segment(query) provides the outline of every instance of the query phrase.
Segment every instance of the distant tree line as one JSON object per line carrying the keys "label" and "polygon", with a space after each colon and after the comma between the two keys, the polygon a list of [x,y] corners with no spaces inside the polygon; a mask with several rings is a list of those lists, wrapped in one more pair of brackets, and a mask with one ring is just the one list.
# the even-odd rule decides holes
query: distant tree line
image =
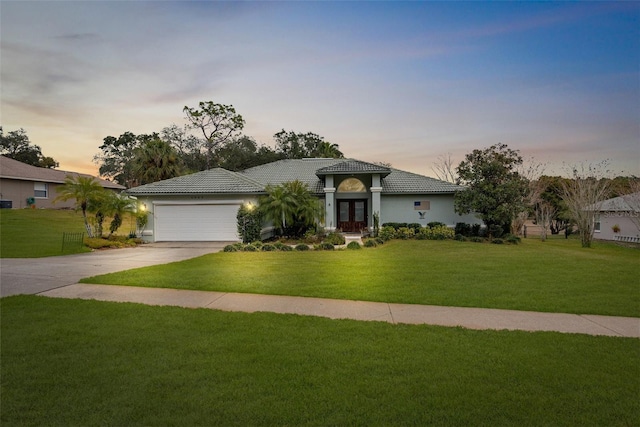
{"label": "distant tree line", "polygon": [[638,192],[638,177],[611,177],[612,173],[608,168],[608,161],[570,166],[567,171],[570,178],[542,175],[543,165],[532,163],[525,169],[520,153],[504,144],[497,144],[484,149],[474,150],[455,168],[450,156],[441,156],[434,169],[440,178],[465,186],[465,190],[456,193],[454,201],[455,211],[460,214],[475,213],[484,223],[490,236],[510,233],[516,235],[521,234],[525,220],[532,218],[541,229],[541,238],[545,241],[547,228],[554,234],[577,227],[583,247],[590,247],[594,231],[595,220],[603,201],[609,198]]}
{"label": "distant tree line", "polygon": [[56,168],[60,164],[52,158],[43,155],[39,146],[31,143],[24,129],[21,129],[4,133],[2,126],[0,126],[0,155],[37,167],[50,168]]}
{"label": "distant tree line", "polygon": [[94,161],[99,167],[99,174],[129,188],[186,174],[218,167],[233,171],[237,171],[283,159],[293,159],[311,157],[344,158],[338,145],[325,141],[323,137],[311,132],[303,133],[282,130],[274,135],[275,148],[257,142],[251,137],[241,134],[245,121],[232,105],[224,105],[211,102],[200,102],[198,107],[193,108],[185,106],[183,110],[187,123],[183,128],[174,124],[154,133],[136,135],[131,132],[125,132],[118,137],[108,136],[103,139],[99,154],[94,157]]}

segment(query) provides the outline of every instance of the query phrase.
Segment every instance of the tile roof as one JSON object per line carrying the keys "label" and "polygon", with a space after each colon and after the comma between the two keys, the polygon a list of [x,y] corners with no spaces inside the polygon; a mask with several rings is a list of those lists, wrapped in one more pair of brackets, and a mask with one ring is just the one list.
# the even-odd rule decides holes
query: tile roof
{"label": "tile roof", "polygon": [[287,159],[251,168],[239,173],[241,173],[257,181],[267,184],[279,184],[297,179],[307,184],[312,193],[323,194],[323,181],[316,176],[334,173],[341,174],[333,171],[339,171],[343,173],[379,173],[383,176],[382,183],[382,194],[448,193],[452,193],[463,189],[463,187],[436,179],[396,169],[359,161],[354,159]]}
{"label": "tile roof", "polygon": [[640,192],[637,192],[605,200],[595,205],[590,206],[585,210],[597,210],[601,212],[632,212],[636,212],[640,210]]}
{"label": "tile roof", "polygon": [[161,181],[132,188],[127,190],[127,194],[136,195],[169,194],[234,194],[241,193],[248,194],[264,192],[264,185],[238,173],[219,168],[208,170]]}
{"label": "tile roof", "polygon": [[387,175],[391,172],[390,168],[379,165],[351,159],[321,168],[316,171],[316,175],[323,176],[333,174],[337,174],[368,173],[379,173],[383,176]]}
{"label": "tile roof", "polygon": [[92,176],[92,175],[54,169],[42,168],[30,165],[4,156],[0,156],[0,177],[6,179],[10,179],[51,183],[64,183],[66,177],[70,175],[75,176],[92,177],[96,179],[102,187],[107,188],[124,190],[125,187],[113,182]]}
{"label": "tile roof", "polygon": [[254,167],[241,172],[233,172],[220,168],[200,172],[129,189],[128,193],[133,195],[172,194],[253,194],[264,193],[264,188],[268,185],[278,185],[289,181],[298,180],[307,184],[312,194],[323,195],[324,182],[317,175],[353,173],[380,173],[382,177],[382,194],[409,194],[452,193],[463,188],[454,184],[396,169],[350,159],[308,158],[310,159],[286,159]]}

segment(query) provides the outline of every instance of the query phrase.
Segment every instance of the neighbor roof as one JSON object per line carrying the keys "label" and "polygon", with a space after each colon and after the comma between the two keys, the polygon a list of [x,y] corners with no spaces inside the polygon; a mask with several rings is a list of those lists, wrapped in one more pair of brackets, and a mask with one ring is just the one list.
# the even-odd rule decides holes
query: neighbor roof
{"label": "neighbor roof", "polygon": [[605,200],[599,204],[586,210],[594,210],[594,208],[601,212],[607,212],[630,211],[632,212],[640,210],[640,192],[638,192]]}
{"label": "neighbor roof", "polygon": [[141,186],[132,188],[126,191],[132,195],[145,195],[162,194],[166,195],[211,194],[262,194],[267,185],[277,185],[291,181],[298,180],[308,185],[311,192],[317,195],[324,195],[324,181],[320,177],[331,174],[364,174],[379,173],[382,178],[382,194],[408,194],[453,193],[464,188],[454,184],[396,169],[350,159],[306,158],[308,159],[286,159],[254,167],[241,172],[233,172],[220,168],[213,169]]}
{"label": "neighbor roof", "polygon": [[76,176],[91,177],[97,180],[102,187],[113,189],[125,189],[125,187],[119,184],[106,180],[95,177],[91,175],[54,169],[43,168],[30,165],[4,156],[0,156],[0,178],[39,182],[54,183],[58,183],[63,184],[67,176]]}
{"label": "neighbor roof", "polygon": [[264,192],[264,185],[238,173],[221,168],[216,168],[208,170],[140,186],[129,189],[127,193],[134,195],[173,194],[181,195],[194,194],[213,194],[220,193],[224,194],[235,193],[253,194]]}

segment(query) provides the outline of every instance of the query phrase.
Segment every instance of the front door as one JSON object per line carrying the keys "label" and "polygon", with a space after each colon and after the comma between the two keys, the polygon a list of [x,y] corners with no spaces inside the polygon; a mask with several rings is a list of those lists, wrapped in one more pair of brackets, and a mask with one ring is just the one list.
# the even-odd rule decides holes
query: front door
{"label": "front door", "polygon": [[367,199],[363,200],[338,200],[338,228],[343,232],[359,232],[362,230],[367,228]]}

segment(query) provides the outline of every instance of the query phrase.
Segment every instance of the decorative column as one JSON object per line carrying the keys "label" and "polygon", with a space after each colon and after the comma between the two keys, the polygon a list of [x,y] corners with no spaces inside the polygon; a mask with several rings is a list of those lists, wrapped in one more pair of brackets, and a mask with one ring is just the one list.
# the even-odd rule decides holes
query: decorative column
{"label": "decorative column", "polygon": [[382,189],[381,182],[379,174],[372,174],[372,185],[370,189],[372,197],[372,215],[370,223],[370,230],[373,231],[373,214],[377,213],[380,217],[380,224],[382,224],[381,211],[381,193]]}
{"label": "decorative column", "polygon": [[336,189],[334,185],[333,175],[326,175],[325,178],[325,186],[324,190],[325,196],[325,229],[328,231],[335,231],[336,227],[336,222],[334,213],[335,211],[335,193]]}

